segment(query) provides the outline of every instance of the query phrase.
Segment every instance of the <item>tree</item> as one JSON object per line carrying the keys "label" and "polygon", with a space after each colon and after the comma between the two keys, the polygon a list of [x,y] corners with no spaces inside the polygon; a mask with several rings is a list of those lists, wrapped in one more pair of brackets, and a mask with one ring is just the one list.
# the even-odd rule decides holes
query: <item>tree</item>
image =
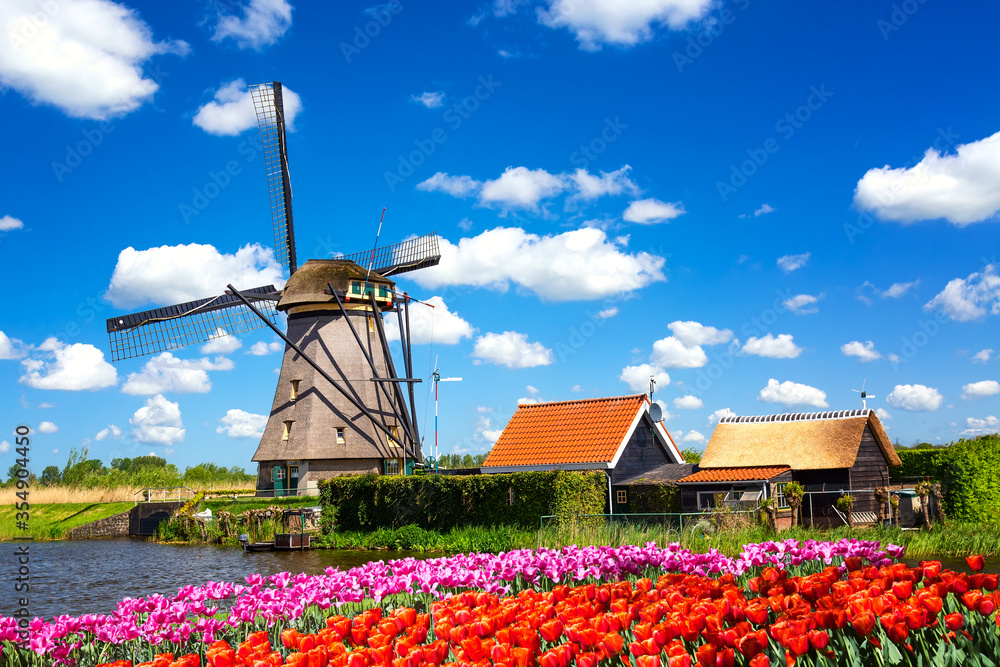
{"label": "tree", "polygon": [[703,453],[698,451],[691,448],[686,448],[680,451],[683,457],[685,462],[692,464],[696,464],[700,463]]}
{"label": "tree", "polygon": [[43,470],[41,478],[41,484],[44,486],[50,486],[59,484],[62,478],[61,473],[58,466],[50,465]]}
{"label": "tree", "polygon": [[795,527],[798,523],[799,508],[801,507],[804,497],[804,488],[799,482],[793,481],[785,484],[783,494],[791,510],[791,526]]}

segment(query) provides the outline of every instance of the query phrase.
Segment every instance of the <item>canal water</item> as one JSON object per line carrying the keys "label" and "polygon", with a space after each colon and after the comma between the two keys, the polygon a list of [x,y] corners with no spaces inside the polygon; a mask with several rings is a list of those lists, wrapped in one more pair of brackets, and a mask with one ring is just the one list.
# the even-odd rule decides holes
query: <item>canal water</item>
{"label": "canal water", "polygon": [[[327,567],[346,569],[362,565],[372,560],[393,560],[407,557],[426,558],[441,555],[403,552],[367,552],[318,549],[305,551],[248,553],[239,548],[204,545],[166,545],[134,540],[76,540],[30,543],[28,608],[31,615],[49,619],[56,615],[73,615],[111,613],[121,599],[143,597],[156,593],[173,597],[182,586],[203,584],[207,581],[242,583],[246,576],[257,573],[267,575],[285,571],[293,573],[322,574]],[[16,552],[20,545],[15,543],[0,543],[0,615],[9,616],[19,607],[18,600],[25,593],[16,591],[19,565]],[[943,566],[959,571],[968,571],[963,558],[943,558]],[[985,571],[992,572],[1000,571],[1000,558],[988,558]],[[908,565],[917,565],[918,559],[903,559]]]}
{"label": "canal water", "polygon": [[[426,558],[442,555],[392,551],[368,552],[320,549],[303,551],[247,553],[240,548],[205,545],[167,545],[125,539],[121,540],[80,540],[31,543],[29,547],[30,589],[28,595],[30,615],[49,619],[56,615],[73,615],[111,613],[119,601],[126,597],[143,597],[156,593],[173,597],[182,586],[203,584],[207,581],[243,583],[244,577],[256,573],[267,575],[285,571],[293,573],[322,574],[327,567],[347,569],[375,560],[393,560],[407,557]],[[0,542],[0,616],[10,616],[18,606],[18,599],[25,593],[16,591],[19,564],[16,552],[20,544]]]}

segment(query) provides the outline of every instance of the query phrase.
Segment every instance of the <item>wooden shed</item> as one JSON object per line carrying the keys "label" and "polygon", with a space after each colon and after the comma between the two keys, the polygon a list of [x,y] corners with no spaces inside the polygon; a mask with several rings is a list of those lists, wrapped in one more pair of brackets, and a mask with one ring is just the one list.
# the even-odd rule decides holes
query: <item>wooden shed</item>
{"label": "wooden shed", "polygon": [[873,492],[876,488],[889,485],[889,467],[902,465],[874,410],[847,410],[829,412],[725,417],[718,424],[707,446],[697,471],[677,481],[682,490],[683,511],[713,510],[720,502],[736,502],[775,497],[781,509],[788,509],[783,494],[784,485],[793,480],[803,485],[811,495],[809,508],[813,524],[836,523],[831,508],[840,494],[849,493],[856,497],[855,513],[876,513],[878,508]]}

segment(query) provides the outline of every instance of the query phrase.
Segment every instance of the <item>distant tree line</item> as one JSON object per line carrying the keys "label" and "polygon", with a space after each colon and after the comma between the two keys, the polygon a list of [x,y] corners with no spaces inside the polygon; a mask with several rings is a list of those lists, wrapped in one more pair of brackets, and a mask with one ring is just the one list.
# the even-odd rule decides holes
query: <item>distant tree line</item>
{"label": "distant tree line", "polygon": [[[438,460],[438,467],[448,469],[477,468],[482,466],[487,456],[487,453],[473,455],[469,454],[462,455],[458,454],[451,454],[441,455]],[[425,469],[433,469],[435,461],[434,456],[429,456],[424,459]]]}
{"label": "distant tree line", "polygon": [[[248,473],[241,467],[235,466],[228,468],[212,463],[203,463],[187,467],[183,473],[173,464],[160,457],[153,455],[130,458],[114,458],[107,467],[100,459],[88,458],[90,452],[86,447],[79,451],[74,448],[70,453],[66,464],[62,469],[54,465],[46,466],[39,477],[33,472],[29,478],[32,483],[47,486],[59,485],[80,488],[116,488],[125,486],[144,487],[197,486],[227,484],[244,484],[255,480],[256,476]],[[8,471],[7,480],[2,486],[11,486],[16,482],[18,466],[14,464]]]}

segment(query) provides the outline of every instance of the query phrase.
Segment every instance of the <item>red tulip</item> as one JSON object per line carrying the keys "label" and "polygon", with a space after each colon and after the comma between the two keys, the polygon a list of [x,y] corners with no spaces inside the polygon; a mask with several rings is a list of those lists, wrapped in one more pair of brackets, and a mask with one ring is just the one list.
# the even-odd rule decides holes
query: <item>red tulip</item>
{"label": "red tulip", "polygon": [[749,667],[770,667],[770,660],[766,654],[761,653],[757,655],[749,661]]}
{"label": "red tulip", "polygon": [[945,624],[948,629],[952,631],[956,631],[962,628],[964,624],[964,618],[960,612],[956,612],[945,615]]}
{"label": "red tulip", "polygon": [[873,613],[867,612],[855,617],[852,621],[852,625],[857,633],[861,636],[864,637],[868,636],[874,630],[876,623],[876,619]]}
{"label": "red tulip", "polygon": [[909,634],[909,628],[903,623],[897,623],[888,629],[888,637],[896,644],[903,643],[907,638]]}
{"label": "red tulip", "polygon": [[696,650],[697,663],[703,667],[716,667],[717,649],[710,644],[704,644]]}
{"label": "red tulip", "polygon": [[808,633],[809,642],[816,650],[821,651],[827,648],[830,640],[828,633],[824,631],[810,630]]}
{"label": "red tulip", "polygon": [[982,570],[985,564],[985,558],[981,555],[974,555],[976,556],[967,557],[965,559],[968,566],[972,571],[977,572]]}

